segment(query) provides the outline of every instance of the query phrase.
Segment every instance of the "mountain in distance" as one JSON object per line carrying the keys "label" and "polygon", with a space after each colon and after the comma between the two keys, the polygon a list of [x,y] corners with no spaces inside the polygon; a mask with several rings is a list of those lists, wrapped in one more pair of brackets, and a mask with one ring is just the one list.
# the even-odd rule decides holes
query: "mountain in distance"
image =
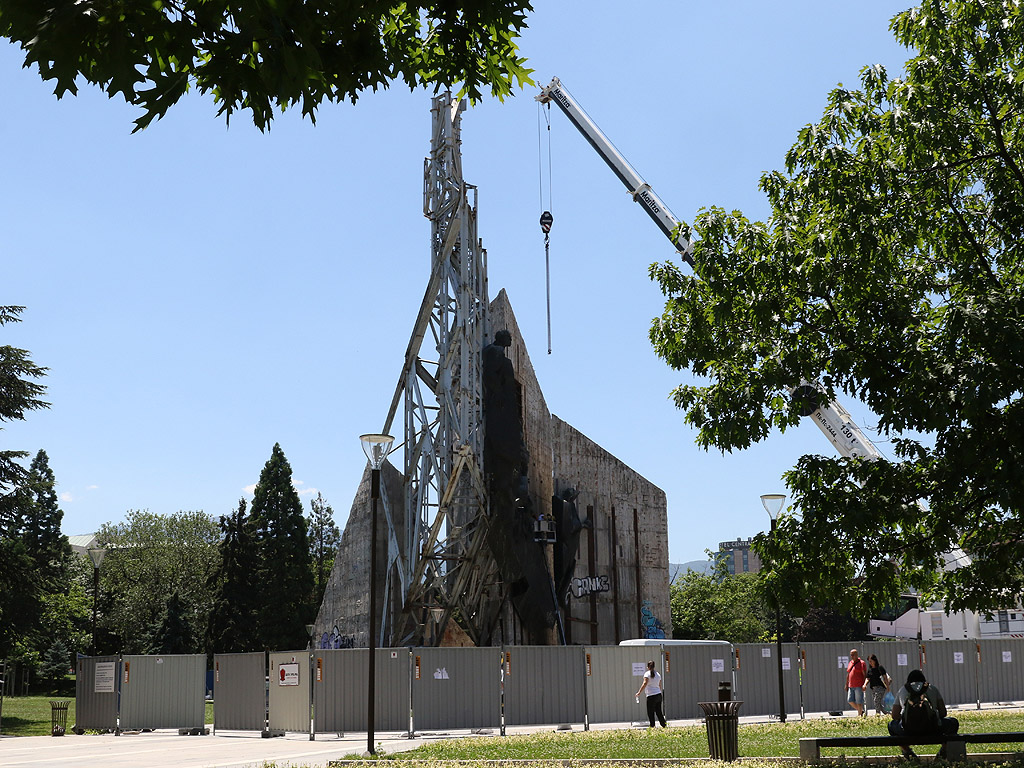
{"label": "mountain in distance", "polygon": [[706,574],[712,573],[713,565],[710,560],[697,560],[690,561],[680,564],[669,563],[669,573],[670,583],[674,582],[677,577],[688,571],[695,571],[699,573]]}

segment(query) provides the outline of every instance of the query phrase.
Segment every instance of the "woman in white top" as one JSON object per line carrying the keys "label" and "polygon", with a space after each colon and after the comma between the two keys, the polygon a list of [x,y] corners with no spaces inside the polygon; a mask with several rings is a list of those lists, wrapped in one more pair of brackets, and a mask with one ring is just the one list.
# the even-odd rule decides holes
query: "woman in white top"
{"label": "woman in white top", "polygon": [[646,694],[647,711],[651,729],[655,726],[656,716],[663,728],[668,726],[663,711],[663,697],[662,676],[655,670],[655,661],[647,661],[647,668],[642,685],[636,694],[637,700],[642,692]]}

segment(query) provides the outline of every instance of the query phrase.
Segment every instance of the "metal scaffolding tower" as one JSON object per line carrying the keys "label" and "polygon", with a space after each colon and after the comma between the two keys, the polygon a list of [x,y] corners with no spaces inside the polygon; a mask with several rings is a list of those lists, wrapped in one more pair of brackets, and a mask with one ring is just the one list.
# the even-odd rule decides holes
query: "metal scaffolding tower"
{"label": "metal scaffolding tower", "polygon": [[392,628],[382,619],[379,640],[396,644],[436,645],[454,612],[459,616],[459,623],[477,645],[487,645],[504,601],[504,592],[494,559],[486,545],[488,501],[483,462],[484,435],[481,369],[481,355],[488,331],[486,254],[477,237],[477,190],[462,178],[460,122],[465,103],[445,94],[432,99],[432,135],[430,156],[425,160],[424,214],[431,222],[431,269],[428,284],[405,355],[404,365],[383,430],[389,432],[400,412],[404,414],[404,491],[402,525],[395,525],[398,500],[383,500],[388,526],[388,567],[384,595],[401,588],[402,618]]}

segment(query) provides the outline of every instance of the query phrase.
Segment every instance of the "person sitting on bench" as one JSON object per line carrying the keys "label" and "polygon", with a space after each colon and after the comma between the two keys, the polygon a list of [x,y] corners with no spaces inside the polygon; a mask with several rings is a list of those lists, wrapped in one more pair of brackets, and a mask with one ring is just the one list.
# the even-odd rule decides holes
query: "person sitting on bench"
{"label": "person sitting on bench", "polygon": [[[938,738],[957,734],[959,726],[958,720],[947,716],[947,709],[938,688],[928,683],[922,670],[914,670],[909,673],[905,684],[897,692],[888,729],[891,736],[910,740]],[[905,757],[915,757],[913,750],[907,745],[900,745]],[[938,753],[938,757],[945,757],[946,748],[944,744]]]}

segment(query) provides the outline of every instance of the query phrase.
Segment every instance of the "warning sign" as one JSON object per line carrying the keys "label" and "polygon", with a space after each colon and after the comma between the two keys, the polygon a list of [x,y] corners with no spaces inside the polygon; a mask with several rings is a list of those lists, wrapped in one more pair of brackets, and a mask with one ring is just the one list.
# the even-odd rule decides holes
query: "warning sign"
{"label": "warning sign", "polygon": [[286,664],[281,664],[279,668],[279,686],[299,686],[299,663],[288,663]]}

